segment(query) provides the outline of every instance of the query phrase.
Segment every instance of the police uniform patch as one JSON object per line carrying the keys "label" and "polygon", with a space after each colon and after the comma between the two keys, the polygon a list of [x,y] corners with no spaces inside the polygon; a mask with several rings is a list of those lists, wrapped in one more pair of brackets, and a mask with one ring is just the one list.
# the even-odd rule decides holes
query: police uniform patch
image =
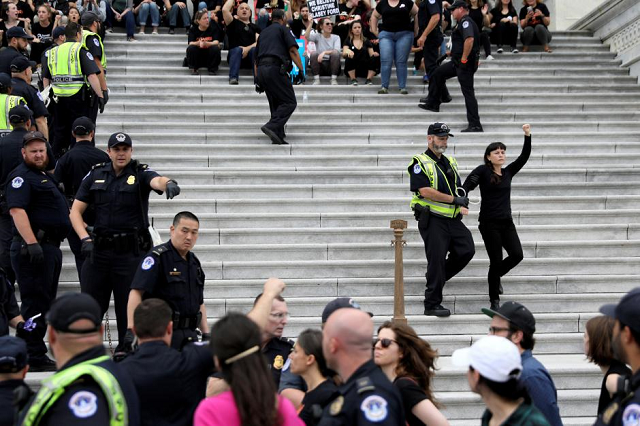
{"label": "police uniform patch", "polygon": [[366,419],[372,422],[382,422],[387,418],[388,414],[387,401],[379,395],[372,395],[364,399],[360,407],[361,411],[363,412]]}
{"label": "police uniform patch", "polygon": [[127,180],[127,184],[129,185],[133,185],[134,184],[136,180],[134,175],[130,175]]}
{"label": "police uniform patch", "polygon": [[605,424],[609,424],[611,420],[618,410],[619,406],[617,402],[613,402],[605,411],[602,416],[602,419]]}
{"label": "police uniform patch", "polygon": [[344,396],[340,395],[331,403],[330,408],[330,413],[333,417],[340,413],[344,403]]}
{"label": "police uniform patch", "polygon": [[92,416],[96,413],[97,409],[97,398],[95,394],[91,392],[85,391],[79,391],[74,394],[70,399],[68,404],[69,408],[77,418],[87,418]]}
{"label": "police uniform patch", "polygon": [[24,179],[20,177],[17,177],[13,179],[11,183],[11,186],[16,189],[20,188],[24,182]]}
{"label": "police uniform patch", "polygon": [[464,23],[463,21],[462,27],[465,29],[469,27],[469,23],[470,22],[466,21]]}
{"label": "police uniform patch", "polygon": [[119,142],[124,142],[126,140],[126,136],[122,133],[118,133],[116,136],[116,140]]}
{"label": "police uniform patch", "polygon": [[282,369],[284,365],[284,359],[282,355],[277,355],[274,360],[273,365],[274,368],[278,370]]}
{"label": "police uniform patch", "polygon": [[87,57],[88,59],[93,61],[94,59],[93,55],[89,52],[87,52]]}
{"label": "police uniform patch", "polygon": [[93,40],[95,45],[98,47],[100,46],[99,42],[95,37]]}
{"label": "police uniform patch", "polygon": [[636,404],[631,404],[626,407],[623,413],[622,420],[624,426],[640,426],[640,405]]}
{"label": "police uniform patch", "polygon": [[429,0],[430,5],[431,4],[435,4],[435,1],[437,0]]}
{"label": "police uniform patch", "polygon": [[413,170],[415,174],[419,174],[421,171],[420,165],[419,164],[415,164]]}
{"label": "police uniform patch", "polygon": [[148,270],[152,268],[155,263],[155,261],[153,257],[151,256],[147,256],[143,261],[141,267],[144,270]]}

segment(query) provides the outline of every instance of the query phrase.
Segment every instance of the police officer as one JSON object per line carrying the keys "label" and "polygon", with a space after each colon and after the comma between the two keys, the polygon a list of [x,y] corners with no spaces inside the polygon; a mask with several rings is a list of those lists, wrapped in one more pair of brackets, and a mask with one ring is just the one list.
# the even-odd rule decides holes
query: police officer
{"label": "police officer", "polygon": [[140,424],[140,413],[138,396],[131,380],[108,356],[102,344],[103,327],[101,323],[101,310],[96,301],[88,295],[79,293],[66,293],[54,301],[47,316],[49,342],[56,356],[58,369],[57,373],[43,380],[42,386],[30,404],[21,412],[19,426],[29,426],[41,424],[74,426],[91,424],[93,426],[125,425],[136,426]]}
{"label": "police officer", "polygon": [[41,132],[28,132],[23,139],[22,155],[25,161],[10,173],[6,189],[7,205],[14,223],[14,236],[10,251],[12,266],[19,284],[22,316],[34,322],[34,329],[28,334],[27,343],[32,371],[50,371],[55,369],[55,363],[46,355],[47,348],[43,340],[45,335],[45,326],[44,317],[56,295],[62,262],[60,243],[70,231],[69,210],[65,199],[53,175],[45,171],[47,164],[47,142]]}
{"label": "police officer", "polygon": [[[95,147],[94,143],[95,129],[94,122],[86,117],[80,117],[73,122],[72,133],[75,139],[75,143],[72,149],[66,152],[57,162],[54,173],[57,180],[63,184],[65,196],[71,205],[84,177],[89,173],[94,165],[109,162],[109,156],[103,151]],[[75,232],[70,232],[67,239],[74,256],[79,277],[80,276],[84,259],[81,250],[81,242]],[[95,221],[95,210],[91,207],[84,212],[83,219],[87,226],[93,226]]]}
{"label": "police officer", "polygon": [[423,48],[423,55],[425,71],[425,76],[424,80],[427,81],[437,67],[437,61],[442,43],[443,39],[443,35],[441,29],[442,13],[443,9],[442,0],[425,0],[420,3],[418,15],[419,31],[420,36],[417,41],[418,46]]}
{"label": "police officer", "polygon": [[457,76],[466,105],[468,125],[462,132],[482,132],[483,130],[479,117],[477,101],[475,97],[474,84],[474,75],[478,67],[479,59],[479,29],[469,15],[469,6],[465,0],[456,0],[449,8],[452,12],[452,16],[456,19],[457,24],[452,33],[452,40],[451,61],[439,66],[430,77],[428,97],[419,100],[424,103],[418,106],[423,109],[435,112],[439,112],[440,103],[447,98],[446,85],[447,79]]}
{"label": "police officer", "polygon": [[209,329],[204,301],[204,291],[205,275],[198,258],[191,252],[198,238],[199,219],[191,212],[184,211],[177,213],[170,228],[170,241],[155,247],[149,252],[138,268],[132,282],[128,302],[128,327],[125,342],[129,350],[133,339],[133,313],[143,298],[159,298],[168,303],[173,312],[173,329],[171,347],[180,350],[185,344],[199,340],[195,329],[199,328],[203,334],[204,340],[208,340]]}
{"label": "police officer", "polygon": [[[284,328],[288,322],[289,314],[286,302],[282,296],[278,295],[273,300],[268,320],[262,330],[262,352],[266,358],[277,389],[279,386],[281,375],[284,366],[294,346],[294,342],[287,338],[283,337]],[[262,293],[256,297],[254,304],[254,309],[264,294]]]}
{"label": "police officer", "polygon": [[[108,91],[106,77],[106,73],[107,61],[103,43],[100,34],[101,20],[96,13],[87,11],[81,15],[81,22],[83,27],[82,36],[82,46],[91,53],[97,66],[100,71],[98,77],[104,100],[104,106],[108,101]],[[89,116],[95,123],[97,119],[99,104],[98,102],[94,102],[91,109],[91,113]]]}
{"label": "police officer", "polygon": [[468,214],[467,208],[469,200],[464,194],[458,195],[458,189],[461,185],[457,162],[454,158],[445,156],[448,138],[453,136],[445,123],[434,123],[428,127],[428,149],[423,153],[414,156],[408,168],[410,179],[410,189],[413,193],[411,207],[418,221],[418,228],[424,243],[428,263],[426,276],[427,286],[425,291],[424,314],[436,316],[450,316],[450,311],[441,305],[443,299],[442,292],[445,283],[463,269],[475,255],[474,243],[471,233],[461,220],[463,214]]}
{"label": "police officer", "polygon": [[613,400],[609,406],[596,421],[595,426],[604,426],[608,425],[617,426],[636,426],[640,418],[640,314],[638,308],[640,304],[640,286],[625,295],[618,304],[603,305],[600,309],[601,313],[615,319],[612,341],[612,349],[617,359],[630,366],[632,371],[632,377],[621,377],[618,382],[617,393],[613,396]]}
{"label": "police officer", "polygon": [[257,81],[256,92],[265,91],[269,102],[271,118],[261,129],[271,140],[273,144],[286,144],[284,126],[294,111],[297,105],[295,94],[288,72],[290,72],[292,60],[301,72],[297,75],[303,79],[303,70],[297,43],[290,30],[286,27],[285,14],[283,10],[277,9],[272,12],[272,24],[262,31],[257,43],[254,57],[256,58],[255,71]]}
{"label": "police officer", "polygon": [[15,425],[14,392],[19,387],[27,387],[24,379],[28,370],[28,363],[27,348],[25,342],[21,339],[13,336],[5,335],[0,338],[0,425]]}
{"label": "police officer", "polygon": [[35,87],[31,85],[32,77],[32,68],[36,66],[35,62],[31,61],[24,57],[20,56],[12,60],[11,64],[12,86],[12,95],[19,96],[24,98],[28,107],[32,110],[35,121],[36,128],[48,138],[48,125],[47,118],[48,112],[44,104],[41,96]]}
{"label": "police officer", "polygon": [[26,105],[26,100],[19,96],[12,95],[12,83],[11,78],[8,74],[0,73],[0,138],[1,138],[7,135],[11,132],[12,128],[9,121],[9,111],[15,106],[21,105]]}
{"label": "police officer", "polygon": [[205,394],[207,379],[214,369],[214,363],[209,346],[200,342],[188,345],[180,352],[170,347],[172,335],[175,331],[172,322],[173,313],[171,307],[163,300],[152,298],[142,301],[133,312],[133,328],[139,344],[138,350],[123,360],[120,365],[133,381],[139,396],[142,422],[146,425],[182,425],[191,424],[195,410]]}
{"label": "police officer", "polygon": [[[161,176],[147,166],[131,159],[133,150],[131,137],[124,133],[113,133],[109,139],[107,153],[112,161],[96,165],[93,169],[83,180],[76,194],[71,211],[71,221],[74,229],[82,243],[81,250],[85,258],[80,277],[81,291],[92,295],[99,303],[103,314],[107,312],[112,291],[113,291],[119,336],[125,337],[127,327],[127,301],[131,283],[137,267],[145,254],[151,247],[148,214],[149,195],[152,189],[160,194],[164,191],[168,199],[181,193],[176,181]],[[83,215],[90,205],[95,206],[95,224],[91,236],[85,227]],[[122,337],[117,348],[118,353],[122,351],[124,340]]]}
{"label": "police officer", "polygon": [[16,57],[21,56],[28,57],[27,48],[30,41],[34,39],[34,37],[26,32],[24,28],[19,26],[14,26],[7,30],[6,35],[8,46],[0,51],[0,73],[10,74],[10,67],[12,60]]}
{"label": "police officer", "polygon": [[396,426],[405,424],[404,410],[400,394],[372,359],[372,347],[373,323],[368,314],[356,309],[339,309],[330,315],[323,330],[323,351],[328,366],[339,374],[345,382],[339,389],[339,395],[326,407],[318,424],[322,426],[341,425],[391,425]]}
{"label": "police officer", "polygon": [[53,148],[57,159],[74,143],[71,133],[71,127],[75,119],[82,116],[90,116],[93,103],[97,102],[102,113],[105,102],[102,90],[98,76],[101,72],[95,62],[92,54],[82,47],[82,29],[78,24],[71,22],[65,28],[66,42],[59,46],[55,47],[48,52],[47,65],[42,67],[44,87],[51,85],[56,101],[54,109]]}

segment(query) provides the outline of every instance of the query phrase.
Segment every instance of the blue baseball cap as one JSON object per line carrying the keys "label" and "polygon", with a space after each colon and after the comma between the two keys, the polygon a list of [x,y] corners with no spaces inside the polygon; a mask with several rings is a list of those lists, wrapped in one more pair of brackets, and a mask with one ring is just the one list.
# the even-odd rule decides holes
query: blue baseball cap
{"label": "blue baseball cap", "polygon": [[27,346],[25,340],[9,335],[0,337],[0,373],[15,373],[23,369],[28,363]]}

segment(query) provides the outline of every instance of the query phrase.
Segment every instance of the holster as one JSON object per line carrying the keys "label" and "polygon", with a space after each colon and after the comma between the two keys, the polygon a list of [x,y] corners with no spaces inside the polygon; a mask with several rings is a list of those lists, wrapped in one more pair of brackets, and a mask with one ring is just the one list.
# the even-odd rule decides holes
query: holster
{"label": "holster", "polygon": [[173,329],[186,329],[195,330],[200,324],[202,316],[201,312],[199,312],[195,315],[182,315],[178,312],[174,312],[172,322],[173,320]]}
{"label": "holster", "polygon": [[423,229],[427,229],[430,217],[430,211],[429,207],[423,206],[419,204],[414,204],[414,216],[418,224],[418,228]]}

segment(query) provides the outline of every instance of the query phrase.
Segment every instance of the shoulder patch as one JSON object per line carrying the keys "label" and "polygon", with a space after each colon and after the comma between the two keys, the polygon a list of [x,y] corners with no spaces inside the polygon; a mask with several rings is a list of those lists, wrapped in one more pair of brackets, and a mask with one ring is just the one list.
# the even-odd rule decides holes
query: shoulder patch
{"label": "shoulder patch", "polygon": [[462,27],[465,29],[469,27],[469,21],[465,21],[462,23]]}
{"label": "shoulder patch", "polygon": [[18,189],[23,185],[24,181],[24,179],[23,178],[18,176],[19,177],[16,177],[12,180],[11,185],[14,189]]}
{"label": "shoulder patch", "polygon": [[94,393],[87,391],[80,391],[72,395],[69,401],[68,406],[70,410],[71,410],[75,417],[80,418],[87,418],[92,416],[96,413],[97,409],[97,397]]}
{"label": "shoulder patch", "polygon": [[414,174],[420,174],[422,170],[419,164],[416,163],[413,168]]}
{"label": "shoulder patch", "polygon": [[94,60],[94,59],[93,55],[89,52],[87,52],[86,55],[89,60]]}
{"label": "shoulder patch", "polygon": [[375,390],[375,386],[372,381],[368,376],[357,379],[356,384],[357,392],[358,394],[362,394],[362,393]]}
{"label": "shoulder patch", "polygon": [[431,4],[435,4],[436,0],[429,0],[430,5]]}
{"label": "shoulder patch", "polygon": [[154,265],[155,263],[155,259],[151,256],[147,256],[143,261],[141,266],[142,270],[147,270],[151,269]]}
{"label": "shoulder patch", "polygon": [[100,45],[100,44],[97,38],[95,38],[93,39],[95,46],[99,47]]}
{"label": "shoulder patch", "polygon": [[360,409],[364,414],[365,418],[371,422],[382,422],[387,418],[388,414],[387,401],[382,397],[378,395],[371,395],[364,399],[361,404]]}
{"label": "shoulder patch", "polygon": [[634,403],[627,406],[624,410],[622,417],[622,421],[624,426],[640,426],[640,405]]}

